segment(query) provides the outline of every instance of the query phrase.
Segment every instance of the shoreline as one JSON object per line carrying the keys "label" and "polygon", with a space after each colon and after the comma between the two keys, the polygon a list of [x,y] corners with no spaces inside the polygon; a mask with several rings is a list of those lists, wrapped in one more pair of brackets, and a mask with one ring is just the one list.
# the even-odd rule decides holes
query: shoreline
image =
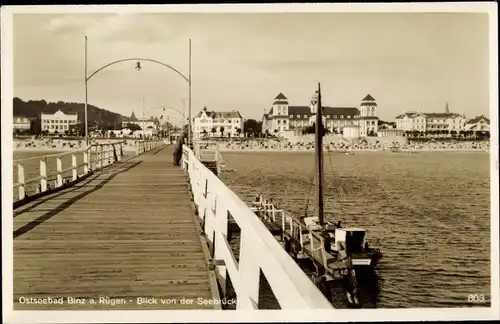
{"label": "shoreline", "polygon": [[[64,153],[77,152],[85,150],[85,148],[67,149],[69,148],[51,148],[31,147],[25,147],[21,148],[13,148],[13,152],[59,152]],[[123,151],[134,151],[137,149],[135,148],[129,147],[125,147],[124,146]]]}
{"label": "shoreline", "polygon": [[[375,152],[398,153],[415,153],[438,152],[466,152],[470,153],[473,152],[490,153],[490,150],[479,149],[465,148],[427,148],[423,149],[419,149],[401,150],[394,152],[390,150],[376,149],[360,149],[338,150],[324,150],[323,153],[341,153],[339,154],[352,153],[368,152],[372,153]],[[233,149],[221,148],[218,152],[225,153],[267,153],[265,152],[273,153],[277,153],[281,152],[288,153],[298,153],[315,152],[314,149],[305,150],[287,149],[247,149],[243,150],[239,149]]]}

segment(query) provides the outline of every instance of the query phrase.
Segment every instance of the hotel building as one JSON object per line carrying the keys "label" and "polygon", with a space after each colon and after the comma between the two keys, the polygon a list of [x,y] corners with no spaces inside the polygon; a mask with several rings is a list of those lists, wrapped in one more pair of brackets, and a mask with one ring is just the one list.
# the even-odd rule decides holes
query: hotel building
{"label": "hotel building", "polygon": [[78,117],[77,113],[65,113],[59,110],[53,114],[43,113],[41,115],[41,131],[47,131],[50,133],[63,133],[70,129],[70,125],[74,125],[78,123]]}
{"label": "hotel building", "polygon": [[243,119],[241,115],[238,111],[222,112],[209,111],[205,106],[193,119],[193,123],[192,125],[194,138],[201,138],[205,136],[212,137],[218,137],[222,136],[227,137],[236,137],[243,136],[244,132],[243,127]]}
{"label": "hotel building", "polygon": [[484,116],[482,115],[477,117],[476,117],[467,121],[465,125],[465,130],[472,131],[490,132],[490,120]]}
{"label": "hotel building", "polygon": [[[313,124],[316,117],[317,103],[317,95],[315,94],[308,106],[295,106],[289,105],[287,98],[281,93],[275,99],[268,113],[264,114],[262,122],[262,132],[274,135],[283,131],[296,129],[303,130]],[[339,133],[344,126],[354,125],[359,126],[359,130],[360,136],[377,135],[378,128],[377,124],[379,119],[377,116],[377,104],[374,98],[369,93],[361,102],[360,108],[354,107],[333,107],[323,106],[323,126],[333,133]]]}
{"label": "hotel building", "polygon": [[29,131],[31,128],[31,119],[27,117],[21,116],[14,116],[13,119],[13,129],[16,130],[25,131]]}
{"label": "hotel building", "polygon": [[450,113],[448,103],[446,103],[445,113],[431,113],[411,112],[407,112],[396,117],[396,128],[403,131],[417,131],[424,132],[445,130],[458,132],[461,130],[465,130],[465,126],[467,122],[465,115],[456,113]]}

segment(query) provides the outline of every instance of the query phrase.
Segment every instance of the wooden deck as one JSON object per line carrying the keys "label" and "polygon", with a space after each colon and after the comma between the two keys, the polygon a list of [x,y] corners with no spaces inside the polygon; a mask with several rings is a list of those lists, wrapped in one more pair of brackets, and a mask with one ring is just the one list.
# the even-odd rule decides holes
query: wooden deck
{"label": "wooden deck", "polygon": [[[190,200],[187,180],[180,167],[172,167],[172,148],[160,148],[109,167],[72,187],[39,199],[14,210],[14,310],[41,309],[96,309],[218,309],[217,306],[201,303],[219,297],[214,277],[208,266],[206,249],[202,243]],[[63,298],[63,304],[28,304],[20,302],[31,297],[50,298]],[[68,297],[81,298],[86,304],[69,304]],[[137,298],[149,298],[150,304],[137,304]],[[181,303],[183,299],[193,303]]]}

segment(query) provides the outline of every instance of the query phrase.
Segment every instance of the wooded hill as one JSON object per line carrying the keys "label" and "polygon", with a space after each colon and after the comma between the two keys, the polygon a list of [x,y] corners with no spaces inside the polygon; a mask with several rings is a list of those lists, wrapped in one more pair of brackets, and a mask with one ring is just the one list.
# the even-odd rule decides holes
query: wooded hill
{"label": "wooded hill", "polygon": [[[78,119],[83,125],[85,117],[85,105],[81,103],[59,101],[57,102],[47,102],[44,100],[30,100],[26,102],[19,98],[15,97],[13,100],[13,115],[18,116],[29,117],[39,121],[42,112],[52,114],[59,110],[65,113],[78,113]],[[121,124],[124,116],[92,105],[88,105],[88,122],[96,121],[105,128],[118,128]]]}

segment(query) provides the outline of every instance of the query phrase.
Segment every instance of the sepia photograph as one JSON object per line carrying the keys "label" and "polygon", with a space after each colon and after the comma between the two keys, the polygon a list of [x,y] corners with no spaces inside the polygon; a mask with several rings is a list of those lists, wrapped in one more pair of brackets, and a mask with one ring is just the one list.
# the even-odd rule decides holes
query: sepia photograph
{"label": "sepia photograph", "polygon": [[3,305],[7,323],[63,323],[79,318],[86,323],[115,322],[313,321],[434,320],[500,319],[499,303],[498,136],[498,28],[496,3],[376,4],[351,4],[20,6],[2,6],[2,205]]}

